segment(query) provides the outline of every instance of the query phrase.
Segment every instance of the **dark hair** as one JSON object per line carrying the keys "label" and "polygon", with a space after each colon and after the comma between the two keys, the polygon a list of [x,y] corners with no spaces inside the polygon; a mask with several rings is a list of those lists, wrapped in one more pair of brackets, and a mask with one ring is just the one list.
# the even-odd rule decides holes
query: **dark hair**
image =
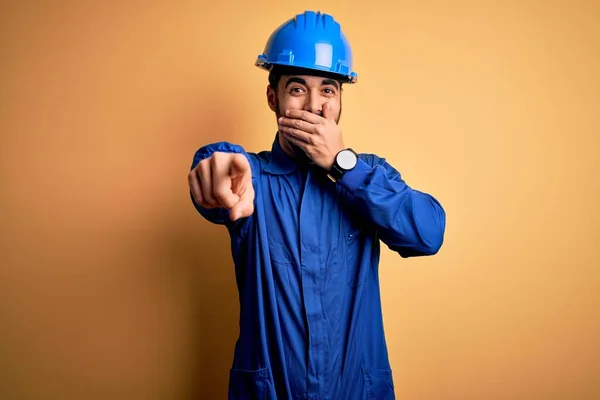
{"label": "dark hair", "polygon": [[317,76],[332,79],[340,82],[340,89],[344,83],[348,82],[348,79],[343,77],[343,76],[326,71],[321,71],[291,66],[283,66],[275,64],[269,72],[268,81],[269,79],[269,84],[276,92],[280,80],[282,75],[300,75]]}

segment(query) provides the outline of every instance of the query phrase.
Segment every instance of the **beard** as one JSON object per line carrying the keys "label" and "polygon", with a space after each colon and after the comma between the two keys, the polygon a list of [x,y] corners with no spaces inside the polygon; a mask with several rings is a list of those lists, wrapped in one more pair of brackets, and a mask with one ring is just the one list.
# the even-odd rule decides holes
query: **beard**
{"label": "beard", "polygon": [[[313,162],[304,151],[304,150],[294,143],[284,137],[282,138],[287,144],[290,149],[293,153],[296,160],[297,161],[303,164],[313,164]],[[284,114],[281,111],[279,101],[277,97],[275,101],[276,116],[277,120]],[[339,124],[341,117],[342,108],[340,102],[340,111],[336,119],[336,124]],[[322,116],[322,112],[317,112],[316,115]]]}

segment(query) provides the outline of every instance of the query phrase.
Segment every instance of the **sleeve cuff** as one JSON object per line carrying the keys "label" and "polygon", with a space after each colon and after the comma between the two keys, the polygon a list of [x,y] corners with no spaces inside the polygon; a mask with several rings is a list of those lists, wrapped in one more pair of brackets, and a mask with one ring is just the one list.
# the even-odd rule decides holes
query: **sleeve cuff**
{"label": "sleeve cuff", "polygon": [[372,167],[367,164],[366,162],[359,158],[356,166],[351,170],[343,175],[339,182],[345,189],[352,193],[365,183],[370,172],[372,171]]}
{"label": "sleeve cuff", "polygon": [[244,147],[227,142],[219,142],[204,146],[197,150],[194,156],[193,162],[191,168],[192,169],[201,161],[213,155],[213,153],[218,152],[235,153],[244,154],[248,159],[248,156],[243,148]]}

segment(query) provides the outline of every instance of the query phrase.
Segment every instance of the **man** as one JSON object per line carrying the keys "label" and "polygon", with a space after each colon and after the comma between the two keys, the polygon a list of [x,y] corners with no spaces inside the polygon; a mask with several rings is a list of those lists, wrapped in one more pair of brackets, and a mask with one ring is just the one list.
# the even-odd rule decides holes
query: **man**
{"label": "man", "polygon": [[395,398],[383,326],[378,273],[380,241],[403,257],[434,255],[442,245],[445,228],[445,211],[433,197],[408,186],[397,171],[382,158],[371,154],[357,154],[345,145],[338,124],[341,112],[342,85],[356,83],[358,75],[352,71],[352,52],[338,22],[325,13],[304,12],[281,25],[270,37],[256,65],[269,71],[268,104],[277,117],[278,129],[271,151],[248,153],[240,146],[225,142],[204,146],[195,153],[189,178],[190,192],[195,207],[205,219],[228,227],[240,303],[240,330],[230,374],[229,399],[325,399],[338,400]]}

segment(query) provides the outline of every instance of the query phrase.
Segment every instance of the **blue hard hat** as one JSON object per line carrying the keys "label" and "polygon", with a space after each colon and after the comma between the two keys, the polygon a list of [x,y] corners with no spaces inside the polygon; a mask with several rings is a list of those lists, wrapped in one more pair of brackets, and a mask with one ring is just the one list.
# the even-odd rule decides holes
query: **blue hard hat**
{"label": "blue hard hat", "polygon": [[288,20],[278,27],[270,36],[267,42],[263,53],[258,56],[255,65],[269,71],[276,65],[291,67],[296,67],[330,73],[339,76],[341,80],[350,83],[355,83],[358,79],[357,73],[352,70],[353,64],[352,50],[338,22],[330,15],[319,12],[307,11]]}

